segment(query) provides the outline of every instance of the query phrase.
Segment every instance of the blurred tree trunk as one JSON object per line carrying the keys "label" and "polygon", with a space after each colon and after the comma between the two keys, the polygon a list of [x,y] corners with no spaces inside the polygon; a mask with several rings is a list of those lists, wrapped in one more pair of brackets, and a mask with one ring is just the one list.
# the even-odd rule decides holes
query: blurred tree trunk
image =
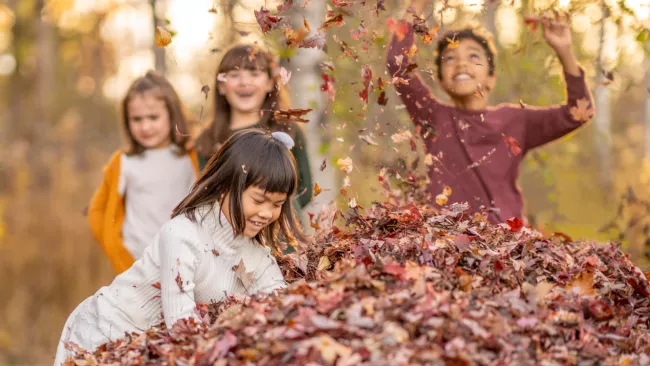
{"label": "blurred tree trunk", "polygon": [[[161,73],[165,74],[166,70],[165,48],[159,47],[154,44],[152,46],[154,50],[155,60],[155,70]],[[165,26],[164,21],[161,20],[160,16],[161,10],[164,10],[164,7],[161,7],[161,0],[150,0],[152,12],[154,30],[153,31],[155,35],[157,25],[158,26]]]}
{"label": "blurred tree trunk", "polygon": [[600,22],[600,44],[598,53],[597,72],[597,78],[598,84],[595,91],[595,106],[597,112],[595,116],[596,134],[596,148],[600,164],[600,179],[605,188],[605,192],[609,192],[612,183],[611,178],[611,142],[610,91],[608,87],[604,85],[606,78],[604,74],[603,56],[604,48],[606,20],[609,16],[609,9],[604,1],[602,1],[602,18]]}
{"label": "blurred tree trunk", "polygon": [[[292,108],[310,108],[314,109],[307,116],[310,122],[303,127],[306,136],[308,152],[314,182],[324,189],[331,189],[328,191],[324,191],[311,202],[317,202],[319,206],[326,204],[335,199],[334,193],[339,191],[335,182],[334,169],[330,168],[320,171],[321,163],[328,157],[322,153],[322,147],[329,143],[329,137],[322,126],[326,123],[325,118],[326,101],[320,89],[321,75],[320,64],[323,59],[323,52],[314,48],[302,48],[297,50],[296,55],[291,58],[292,74],[290,81],[290,91],[292,98]],[[324,1],[314,1],[302,11],[307,21],[311,25],[320,24],[324,21],[326,6]],[[294,29],[300,29],[303,25],[303,17],[297,14],[292,17]],[[303,217],[303,223],[308,219]],[[309,228],[308,222],[304,227]]]}
{"label": "blurred tree trunk", "polygon": [[493,35],[495,41],[496,43],[497,38],[496,15],[496,11],[498,7],[499,3],[497,0],[484,0],[484,6],[483,4],[484,12],[484,23],[487,30]]}
{"label": "blurred tree trunk", "polygon": [[650,159],[650,59],[646,54],[646,60],[645,64],[646,68],[645,77],[645,86],[644,111],[645,137],[644,150],[646,159]]}

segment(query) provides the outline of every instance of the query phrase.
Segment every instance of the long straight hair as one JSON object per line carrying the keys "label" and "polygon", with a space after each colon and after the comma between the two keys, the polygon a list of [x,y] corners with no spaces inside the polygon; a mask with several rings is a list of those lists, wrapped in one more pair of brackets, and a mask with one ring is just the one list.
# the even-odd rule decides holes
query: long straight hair
{"label": "long straight hair", "polygon": [[147,72],[144,76],[137,78],[131,85],[126,94],[121,104],[123,129],[127,138],[127,142],[126,155],[135,155],[143,153],[146,149],[134,137],[129,127],[128,103],[136,97],[149,94],[164,102],[169,116],[170,124],[170,133],[172,144],[176,145],[180,155],[187,153],[187,145],[189,140],[188,123],[188,119],[182,103],[176,91],[169,81],[161,74],[152,70]]}
{"label": "long straight hair", "polygon": [[214,93],[214,109],[212,122],[196,139],[197,150],[201,155],[209,157],[216,151],[218,146],[227,140],[233,134],[230,127],[231,119],[231,107],[225,96],[218,93],[219,75],[234,70],[258,70],[266,73],[275,82],[272,91],[268,93],[261,107],[260,128],[271,131],[282,131],[294,136],[292,130],[299,127],[292,123],[277,123],[274,117],[274,111],[282,109],[288,109],[290,104],[288,94],[279,81],[278,62],[272,53],[256,45],[235,45],[225,53],[218,67],[215,82]]}
{"label": "long straight hair", "polygon": [[208,206],[210,213],[218,202],[220,210],[228,194],[229,200],[229,207],[234,235],[243,234],[246,224],[242,204],[242,193],[251,186],[255,186],[267,192],[287,194],[287,200],[283,203],[279,218],[261,230],[255,238],[259,243],[269,246],[279,254],[280,249],[277,245],[277,237],[281,231],[289,241],[296,239],[305,240],[302,230],[293,208],[291,197],[297,188],[297,171],[294,157],[286,146],[269,133],[259,129],[249,129],[233,134],[208,162],[202,174],[193,186],[189,194],[173,211],[172,217],[184,214],[192,221],[198,221],[197,209]]}

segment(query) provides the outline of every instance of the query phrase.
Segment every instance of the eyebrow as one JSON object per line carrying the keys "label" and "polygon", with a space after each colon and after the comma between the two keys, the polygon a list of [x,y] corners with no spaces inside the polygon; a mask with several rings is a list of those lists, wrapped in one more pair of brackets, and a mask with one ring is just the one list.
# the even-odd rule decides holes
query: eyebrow
{"label": "eyebrow", "polygon": [[[260,191],[254,191],[253,194],[254,194],[258,197],[256,198],[262,198],[263,200],[274,201],[269,198],[269,197],[264,194],[259,192]],[[277,200],[273,202],[275,203],[282,203],[286,201],[286,198],[278,200]]]}

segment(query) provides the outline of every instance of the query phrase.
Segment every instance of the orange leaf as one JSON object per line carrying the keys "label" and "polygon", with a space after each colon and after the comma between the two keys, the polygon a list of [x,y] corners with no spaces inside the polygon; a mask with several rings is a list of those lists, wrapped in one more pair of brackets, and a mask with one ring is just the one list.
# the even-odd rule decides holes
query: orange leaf
{"label": "orange leaf", "polygon": [[579,121],[586,122],[590,120],[593,116],[594,112],[593,108],[591,108],[589,100],[583,98],[576,101],[576,106],[570,107],[570,113],[572,117],[575,121]]}
{"label": "orange leaf", "polygon": [[307,20],[308,19],[304,19],[304,22],[303,23],[305,27],[308,31],[311,31],[311,29]]}
{"label": "orange leaf", "polygon": [[170,44],[172,41],[170,32],[163,28],[163,27],[158,26],[156,27],[155,36],[155,44],[159,47],[163,48]]}
{"label": "orange leaf", "polygon": [[318,196],[322,191],[322,190],[318,184],[319,183],[315,183],[314,186],[313,191],[314,189],[314,197]]}

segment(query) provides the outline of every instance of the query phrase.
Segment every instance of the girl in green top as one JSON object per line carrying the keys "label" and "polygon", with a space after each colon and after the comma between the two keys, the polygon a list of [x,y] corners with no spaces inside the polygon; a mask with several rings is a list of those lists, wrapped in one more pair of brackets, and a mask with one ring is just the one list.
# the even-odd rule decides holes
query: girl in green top
{"label": "girl in green top", "polygon": [[238,45],[229,49],[224,55],[218,67],[214,97],[214,117],[212,123],[197,137],[196,146],[199,157],[199,168],[202,169],[221,144],[225,142],[233,133],[244,129],[255,128],[286,132],[293,138],[295,145],[291,150],[296,160],[298,171],[298,187],[294,201],[294,207],[301,210],[312,200],[312,177],[306,147],[306,140],[300,127],[294,123],[277,123],[272,113],[276,110],[289,108],[288,97],[284,89],[280,88],[279,72],[275,56],[256,45]]}

